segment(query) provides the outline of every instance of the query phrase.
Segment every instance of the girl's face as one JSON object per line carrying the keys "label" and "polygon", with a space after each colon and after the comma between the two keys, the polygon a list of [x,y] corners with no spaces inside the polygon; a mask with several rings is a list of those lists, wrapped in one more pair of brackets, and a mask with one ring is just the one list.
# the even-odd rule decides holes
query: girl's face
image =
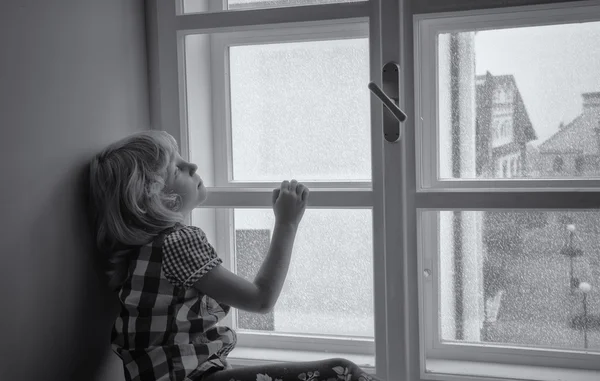
{"label": "girl's face", "polygon": [[207,191],[200,176],[196,173],[197,167],[195,164],[186,161],[176,152],[167,168],[166,190],[178,194],[181,198],[181,203],[178,211],[185,215],[189,213],[200,204],[206,200],[207,195]]}

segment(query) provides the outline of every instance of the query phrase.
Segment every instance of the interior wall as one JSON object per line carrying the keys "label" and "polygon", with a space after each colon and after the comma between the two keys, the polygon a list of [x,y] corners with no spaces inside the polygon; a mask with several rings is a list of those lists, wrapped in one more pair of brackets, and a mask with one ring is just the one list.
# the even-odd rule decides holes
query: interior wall
{"label": "interior wall", "polygon": [[3,303],[1,317],[0,380],[122,380],[121,365],[108,360],[110,331],[117,305],[96,272],[94,251],[85,206],[87,164],[91,157],[106,145],[131,133],[149,128],[148,91],[143,1],[139,0],[5,0],[0,2],[0,160],[3,177],[0,188],[2,210],[0,285]]}

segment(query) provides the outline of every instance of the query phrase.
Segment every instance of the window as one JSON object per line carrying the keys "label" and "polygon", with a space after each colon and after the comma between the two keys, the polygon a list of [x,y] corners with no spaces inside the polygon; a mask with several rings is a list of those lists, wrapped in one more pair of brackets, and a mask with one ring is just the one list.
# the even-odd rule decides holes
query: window
{"label": "window", "polygon": [[556,172],[560,172],[563,170],[564,160],[562,157],[559,156],[554,158],[553,170]]}
{"label": "window", "polygon": [[[215,160],[215,188],[224,187],[233,192],[226,209],[217,210],[217,232],[223,232],[232,227],[231,243],[221,248],[222,256],[230,252],[229,266],[252,280],[263,261],[243,262],[237,257],[249,248],[235,239],[242,230],[264,231],[272,228],[275,222],[271,205],[267,209],[249,208],[244,199],[233,196],[236,190],[242,192],[250,186],[269,192],[284,179],[296,178],[318,193],[319,187],[339,188],[337,194],[344,208],[308,210],[297,236],[292,261],[283,291],[274,310],[270,332],[280,336],[266,336],[247,324],[248,315],[233,311],[231,324],[238,332],[240,345],[285,345],[291,335],[305,335],[295,341],[308,340],[309,336],[342,338],[330,339],[331,351],[341,345],[352,346],[349,350],[372,356],[374,352],[373,258],[372,211],[352,198],[351,193],[371,188],[371,139],[369,97],[369,55],[368,24],[361,23],[307,28],[301,27],[270,31],[215,33],[211,34],[212,88],[215,94],[225,94],[225,103],[211,105],[218,130],[213,140],[217,153]],[[199,78],[199,66],[191,61],[201,54],[203,35],[191,34],[185,38],[187,78]],[[192,138],[203,126],[194,122],[200,99],[192,88],[188,86],[188,128]],[[188,142],[191,155],[203,151],[203,142],[193,138]],[[344,98],[331,98],[332,93],[344,94]],[[255,315],[255,323],[262,317]]]}
{"label": "window", "polygon": [[504,102],[504,91],[501,89],[496,89],[494,93],[494,102],[496,103],[500,103]]}
{"label": "window", "polygon": [[[258,322],[254,316],[232,313],[224,323],[239,329],[239,344],[230,356],[233,364],[253,365],[285,360],[313,360],[340,355],[352,359],[384,379],[429,380],[488,379],[595,379],[598,333],[585,325],[583,293],[592,282],[585,306],[590,313],[596,314],[595,262],[590,260],[596,227],[597,196],[584,190],[600,190],[598,181],[581,175],[556,178],[552,175],[553,157],[579,151],[580,136],[551,146],[556,119],[585,120],[584,126],[594,126],[594,111],[572,95],[596,90],[577,86],[594,84],[600,60],[592,42],[597,40],[599,9],[586,3],[464,11],[466,6],[487,7],[477,2],[401,2],[393,0],[254,3],[254,9],[226,9],[226,0],[188,3],[153,0],[148,8],[152,115],[153,127],[170,131],[180,142],[183,154],[198,163],[210,193],[206,204],[194,212],[193,223],[202,226],[229,267],[251,275],[271,229],[270,192],[282,179],[296,176],[311,187],[311,203],[295,246],[293,267],[278,311]],[[510,129],[525,140],[496,147],[487,140],[494,136],[477,136],[478,99],[495,95],[478,93],[475,83],[486,73],[510,91],[515,110]],[[392,61],[401,64],[398,103],[410,116],[401,126],[402,139],[394,144],[384,141],[382,129],[391,119],[385,107],[365,89],[369,80],[381,85],[383,64]],[[312,313],[305,308],[317,299],[306,277],[317,273],[320,287],[332,276],[337,281],[326,289],[346,303],[318,312],[331,317],[311,326],[300,321]],[[534,143],[539,154],[525,178],[509,178],[507,160],[525,143]],[[371,266],[371,275],[358,281],[367,291],[349,287],[350,257],[360,270]],[[278,165],[277,142],[289,145],[290,151],[310,164],[303,166],[290,159]],[[291,304],[292,287],[300,290],[302,306]],[[320,162],[334,151],[339,153],[332,162]],[[321,258],[328,265],[308,261],[308,256]],[[316,135],[297,136],[298,130],[310,130]],[[358,146],[371,148],[369,154],[359,153]],[[317,241],[327,252],[312,249]],[[502,104],[501,115],[512,106]]]}
{"label": "window", "polygon": [[501,136],[500,131],[500,124],[498,120],[497,119],[493,119],[492,123],[493,139],[494,140],[493,144],[495,144],[497,140],[499,140]]}
{"label": "window", "polygon": [[178,10],[178,14],[190,14],[197,13],[214,12],[226,9],[227,10],[246,10],[298,6],[341,3],[355,2],[360,0],[274,0],[221,0],[222,6],[214,9],[212,3],[209,8],[209,2],[219,5],[216,0],[183,0],[182,9]]}
{"label": "window", "polygon": [[513,158],[511,158],[510,161],[510,172],[511,176],[509,177],[515,177],[516,173],[515,159]]}
{"label": "window", "polygon": [[[418,231],[415,245],[408,248],[417,252],[420,311],[420,379],[437,380],[463,379],[592,380],[600,368],[597,358],[600,352],[596,310],[591,306],[600,285],[595,275],[597,263],[594,247],[600,242],[598,213],[594,211],[594,194],[580,191],[600,189],[598,181],[581,175],[557,179],[545,168],[562,169],[564,163],[553,159],[588,147],[580,136],[594,136],[584,128],[594,126],[599,114],[592,104],[583,104],[581,99],[559,111],[553,106],[577,93],[592,92],[583,83],[600,70],[600,52],[589,55],[592,43],[600,34],[600,7],[571,3],[415,15],[416,119],[416,180],[414,204],[406,206],[409,216],[415,215]],[[502,134],[524,140],[501,146],[490,152],[476,135],[475,122],[486,109],[489,96],[499,101],[505,97],[480,91],[476,81],[481,75],[509,85],[514,91],[514,119],[502,126]],[[511,178],[521,165],[514,160],[528,142],[539,148],[539,157],[527,163],[541,166]],[[567,113],[584,122],[569,134],[551,128],[561,116],[552,117],[546,113]],[[500,154],[506,158],[497,176],[480,176],[476,167]],[[570,68],[560,75],[555,67]],[[561,92],[545,90],[559,85]],[[572,217],[572,223],[565,223],[564,215]],[[571,43],[574,39],[583,43],[576,47]]]}
{"label": "window", "polygon": [[278,361],[313,360],[337,356],[348,358],[373,373],[386,372],[385,360],[387,332],[381,330],[387,320],[384,279],[373,274],[384,274],[383,161],[382,103],[366,87],[372,81],[381,84],[380,21],[373,2],[317,0],[297,1],[179,1],[174,3],[155,0],[148,12],[158,36],[172,36],[176,44],[159,37],[150,42],[151,51],[161,59],[150,61],[156,69],[154,103],[153,123],[178,138],[183,155],[198,164],[209,194],[206,202],[192,213],[191,224],[202,227],[227,267],[252,281],[269,249],[274,221],[271,199],[273,190],[284,180],[296,179],[311,188],[311,200],[298,231],[284,288],[272,313],[262,315],[233,310],[222,323],[238,331],[238,345],[229,356],[233,363],[252,365]]}
{"label": "window", "polygon": [[577,173],[581,173],[583,171],[584,163],[584,158],[580,156],[575,158],[575,170]]}
{"label": "window", "polygon": [[[374,338],[372,255],[372,218],[370,209],[312,209],[306,211],[303,222],[306,227],[304,233],[300,230],[294,246],[294,250],[285,286],[272,314],[264,315],[236,311],[237,319],[234,323],[239,333],[252,333],[257,330],[284,334],[325,335],[352,338]],[[254,278],[269,248],[274,220],[272,209],[239,209],[235,208],[234,213],[233,229],[236,235],[234,263],[236,272],[250,280]]]}

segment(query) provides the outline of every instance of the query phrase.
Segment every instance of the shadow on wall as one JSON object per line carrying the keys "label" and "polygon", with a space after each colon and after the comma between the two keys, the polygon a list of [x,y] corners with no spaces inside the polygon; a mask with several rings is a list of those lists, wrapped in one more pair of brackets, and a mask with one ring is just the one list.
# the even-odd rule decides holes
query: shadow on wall
{"label": "shadow on wall", "polygon": [[[103,373],[102,368],[110,351],[110,331],[118,310],[118,298],[108,290],[103,272],[102,259],[95,248],[90,215],[88,211],[89,179],[87,160],[81,160],[83,164],[76,167],[61,180],[53,182],[60,185],[44,195],[45,202],[41,204],[31,227],[31,239],[34,246],[38,241],[47,254],[40,254],[44,267],[38,270],[38,276],[46,277],[41,283],[51,286],[52,295],[40,295],[44,289],[28,290],[27,294],[37,294],[35,304],[29,314],[47,310],[43,323],[49,325],[44,329],[36,328],[37,332],[45,332],[46,337],[34,341],[43,342],[49,351],[37,350],[39,356],[44,356],[31,373],[39,372],[48,380],[100,380]],[[52,368],[56,373],[51,375],[45,372]],[[28,324],[35,319],[29,317]]]}
{"label": "shadow on wall", "polygon": [[[110,349],[110,336],[113,323],[119,312],[120,306],[117,295],[107,287],[108,280],[104,272],[106,263],[95,245],[95,233],[89,205],[89,168],[86,164],[82,169],[79,177],[82,182],[79,188],[81,192],[80,199],[84,206],[84,212],[85,222],[89,238],[84,241],[91,245],[89,259],[92,266],[90,273],[94,275],[93,280],[84,282],[87,286],[86,291],[82,297],[82,306],[89,304],[95,304],[94,319],[86,313],[85,308],[81,316],[85,319],[81,321],[80,331],[83,338],[92,343],[96,344],[94,348],[94,356],[85,355],[80,366],[75,367],[83,380],[88,369],[94,369],[98,381],[109,379],[113,381],[120,381],[113,377],[122,372],[122,362]],[[85,325],[88,318],[99,328],[93,332],[89,332]],[[95,299],[98,303],[92,303]]]}

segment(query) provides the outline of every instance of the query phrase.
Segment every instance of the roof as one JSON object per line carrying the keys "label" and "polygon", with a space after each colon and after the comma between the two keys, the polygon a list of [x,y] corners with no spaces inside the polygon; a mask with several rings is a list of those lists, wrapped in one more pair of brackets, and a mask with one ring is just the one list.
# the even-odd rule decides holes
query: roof
{"label": "roof", "polygon": [[598,117],[591,113],[584,112],[549,138],[538,147],[540,153],[574,153],[586,155],[599,155],[598,139],[595,131],[595,127],[599,127]]}

